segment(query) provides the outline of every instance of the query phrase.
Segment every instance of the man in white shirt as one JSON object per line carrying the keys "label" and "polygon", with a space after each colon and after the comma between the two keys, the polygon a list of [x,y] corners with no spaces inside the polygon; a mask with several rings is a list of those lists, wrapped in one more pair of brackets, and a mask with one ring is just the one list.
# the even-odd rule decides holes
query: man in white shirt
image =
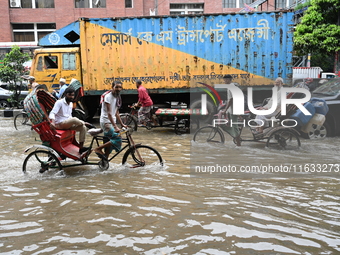
{"label": "man in white shirt", "polygon": [[[119,113],[119,109],[122,104],[120,93],[122,89],[122,82],[112,82],[112,90],[104,94],[102,99],[100,121],[100,125],[104,132],[104,136],[109,139],[109,141],[93,150],[98,156],[99,158],[107,160],[112,150],[119,151],[121,148],[121,138],[119,135],[120,130],[116,123],[117,119],[121,125],[126,128],[128,127],[122,122]],[[102,151],[103,148],[105,151],[105,155]]]}
{"label": "man in white shirt", "polygon": [[64,91],[65,96],[64,98],[57,100],[52,110],[49,115],[50,121],[51,119],[51,124],[52,128],[59,129],[67,129],[79,131],[79,148],[80,146],[79,153],[82,154],[90,148],[84,146],[85,139],[86,133],[86,123],[83,121],[75,117],[72,117],[73,102],[75,94],[75,91],[71,86]]}

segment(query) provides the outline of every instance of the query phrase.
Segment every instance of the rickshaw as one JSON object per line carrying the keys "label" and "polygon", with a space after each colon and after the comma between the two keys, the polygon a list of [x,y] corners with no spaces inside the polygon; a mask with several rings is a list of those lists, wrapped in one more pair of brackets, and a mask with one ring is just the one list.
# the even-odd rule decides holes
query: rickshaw
{"label": "rickshaw", "polygon": [[[122,160],[122,164],[126,164],[131,167],[143,167],[147,165],[163,165],[163,159],[157,150],[149,146],[134,143],[131,135],[132,129],[123,130],[120,134],[127,136],[121,140],[127,144],[109,159],[102,158],[97,162],[90,162],[89,157],[95,144],[98,146],[101,141],[106,141],[106,137],[100,135],[103,130],[94,128],[89,130],[89,134],[92,135],[92,139],[89,150],[81,154],[79,152],[79,143],[75,140],[75,130],[56,130],[51,128],[47,113],[51,111],[56,100],[53,95],[43,89],[38,89],[29,93],[24,102],[24,106],[29,118],[32,123],[32,128],[39,134],[42,144],[31,146],[25,150],[25,153],[30,152],[24,161],[22,169],[25,174],[28,171],[39,171],[41,174],[50,169],[61,170],[65,168],[83,165],[98,165],[101,170],[107,170],[109,166],[109,161],[125,150]],[[80,89],[79,85],[75,90]]]}

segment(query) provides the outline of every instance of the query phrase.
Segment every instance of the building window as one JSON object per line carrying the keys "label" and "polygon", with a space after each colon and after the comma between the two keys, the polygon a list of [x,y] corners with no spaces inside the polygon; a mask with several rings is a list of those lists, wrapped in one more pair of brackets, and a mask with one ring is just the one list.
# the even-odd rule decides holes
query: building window
{"label": "building window", "polygon": [[75,0],[75,8],[106,8],[106,0]]}
{"label": "building window", "polygon": [[31,23],[22,23],[18,24],[12,24],[13,34],[14,38],[14,42],[34,42],[38,43],[39,39],[40,39],[46,35],[56,30],[56,26],[55,23],[45,23],[41,24]]}
{"label": "building window", "polygon": [[12,8],[54,8],[54,0],[9,0],[11,9]]}
{"label": "building window", "polygon": [[223,0],[223,8],[237,8],[238,4],[238,0]]}
{"label": "building window", "polygon": [[288,0],[277,0],[276,3],[276,9],[284,9],[289,7],[290,5],[290,1]]}
{"label": "building window", "polygon": [[125,8],[132,8],[132,0],[125,0]]}
{"label": "building window", "polygon": [[252,3],[254,1],[250,0],[222,0],[223,8],[242,8],[246,7],[243,5],[246,4],[248,5]]}
{"label": "building window", "polygon": [[193,14],[204,13],[204,4],[170,4],[170,15],[189,14]]}

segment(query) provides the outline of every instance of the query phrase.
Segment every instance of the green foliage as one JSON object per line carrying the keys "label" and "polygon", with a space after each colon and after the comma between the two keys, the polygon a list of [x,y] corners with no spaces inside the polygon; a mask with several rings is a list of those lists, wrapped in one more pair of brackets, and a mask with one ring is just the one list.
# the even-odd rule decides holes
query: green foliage
{"label": "green foliage", "polygon": [[314,53],[333,53],[340,50],[340,0],[311,0],[311,4],[305,12],[301,20],[301,23],[296,26],[296,30],[294,33],[294,42],[295,50],[299,51],[301,54]]}
{"label": "green foliage", "polygon": [[19,101],[19,97],[21,93],[21,86],[17,86],[18,83],[22,85],[22,80],[21,76],[27,74],[27,71],[23,65],[27,61],[30,59],[28,53],[21,53],[19,46],[13,46],[10,52],[6,54],[5,58],[3,60],[3,64],[0,68],[0,79],[5,82],[11,85],[10,88],[14,93],[8,101],[13,105],[18,107]]}

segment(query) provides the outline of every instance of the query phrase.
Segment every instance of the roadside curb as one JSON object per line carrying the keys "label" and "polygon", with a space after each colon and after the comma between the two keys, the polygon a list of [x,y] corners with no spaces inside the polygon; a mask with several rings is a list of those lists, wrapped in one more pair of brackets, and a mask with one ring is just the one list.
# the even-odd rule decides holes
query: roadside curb
{"label": "roadside curb", "polygon": [[14,117],[23,111],[23,109],[4,109],[0,110],[0,117]]}

